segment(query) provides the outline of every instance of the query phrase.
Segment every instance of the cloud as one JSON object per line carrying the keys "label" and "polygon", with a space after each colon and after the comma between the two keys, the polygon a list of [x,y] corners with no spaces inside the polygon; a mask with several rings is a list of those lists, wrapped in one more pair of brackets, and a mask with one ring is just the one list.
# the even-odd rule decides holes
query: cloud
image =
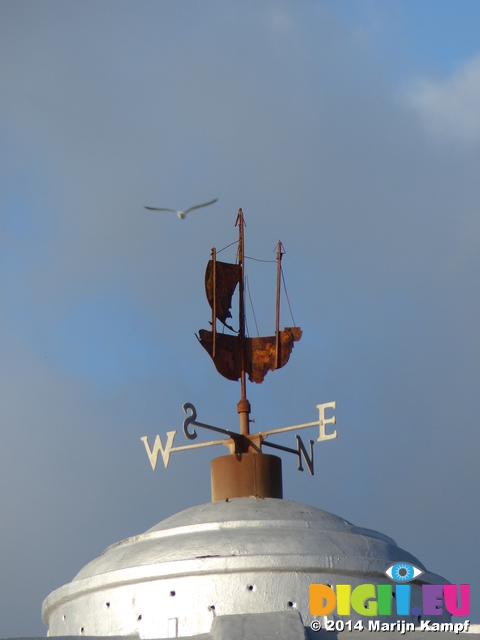
{"label": "cloud", "polygon": [[408,92],[407,103],[419,114],[428,130],[432,135],[443,138],[456,140],[468,144],[477,144],[480,140],[480,52],[467,62],[461,69],[451,76],[442,80],[425,79],[418,80]]}

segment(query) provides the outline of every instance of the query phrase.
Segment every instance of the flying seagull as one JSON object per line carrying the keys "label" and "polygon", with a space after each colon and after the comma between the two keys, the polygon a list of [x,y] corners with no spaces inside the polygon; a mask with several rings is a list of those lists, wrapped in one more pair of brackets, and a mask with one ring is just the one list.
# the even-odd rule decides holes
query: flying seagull
{"label": "flying seagull", "polygon": [[154,211],[166,211],[176,213],[180,219],[184,219],[189,212],[196,209],[210,205],[216,202],[219,198],[215,198],[215,199],[205,203],[193,206],[184,211],[180,211],[167,208],[157,208],[145,206],[144,208]]}

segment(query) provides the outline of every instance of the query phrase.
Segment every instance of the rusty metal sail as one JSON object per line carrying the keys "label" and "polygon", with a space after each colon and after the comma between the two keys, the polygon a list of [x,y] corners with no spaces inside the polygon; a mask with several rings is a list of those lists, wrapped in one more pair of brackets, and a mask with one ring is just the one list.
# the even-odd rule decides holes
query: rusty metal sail
{"label": "rusty metal sail", "polygon": [[[245,371],[251,382],[262,383],[267,372],[283,367],[288,361],[295,342],[300,340],[303,331],[298,327],[286,327],[283,331],[279,331],[278,340],[276,336],[245,338]],[[215,355],[213,355],[213,331],[200,330],[198,340],[212,358],[218,372],[227,379],[238,382],[242,373],[242,350],[239,336],[216,333],[215,343]]]}
{"label": "rusty metal sail", "polygon": [[231,311],[232,301],[232,297],[241,277],[241,265],[222,262],[215,260],[210,260],[207,265],[205,276],[205,289],[207,298],[211,308],[215,313],[215,317],[227,327],[232,329],[226,322],[228,318],[232,317]]}

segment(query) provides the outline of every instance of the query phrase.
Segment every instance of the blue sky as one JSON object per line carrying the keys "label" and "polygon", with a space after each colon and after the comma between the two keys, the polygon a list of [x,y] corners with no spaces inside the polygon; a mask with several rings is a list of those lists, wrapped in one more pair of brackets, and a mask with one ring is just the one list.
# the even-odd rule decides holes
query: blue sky
{"label": "blue sky", "polygon": [[323,4],[342,21],[355,28],[363,31],[374,49],[378,51],[387,62],[393,78],[403,77],[407,78],[410,74],[425,70],[435,73],[440,77],[445,77],[461,68],[464,62],[478,53],[478,24],[480,20],[480,8],[476,0],[462,0],[455,2],[448,0],[426,0],[419,2],[412,0],[394,0],[390,2],[345,0],[341,2],[332,1]]}
{"label": "blue sky", "polygon": [[[33,2],[1,0],[0,5],[0,351],[2,527],[0,637],[45,634],[40,614],[42,600],[112,542],[145,530],[177,510],[210,500],[209,462],[216,450],[173,455],[168,468],[152,472],[140,438],[182,427],[184,401],[195,404],[201,421],[236,429],[238,386],[220,378],[194,335],[211,317],[203,289],[204,269],[212,246],[223,247],[236,239],[235,218],[240,206],[246,215],[248,255],[270,260],[279,237],[287,250],[283,265],[295,319],[305,332],[288,365],[248,391],[258,429],[314,421],[317,403],[336,400],[338,438],[316,450],[316,476],[297,473],[294,460],[284,459],[285,497],[334,512],[359,526],[381,530],[447,580],[472,584],[472,620],[480,622],[477,556],[479,518],[474,489],[479,485],[477,399],[480,376],[479,219],[480,101],[480,7],[475,1],[171,2]],[[248,264],[250,287],[261,332],[272,332],[274,275],[268,265]],[[142,205],[182,208],[217,197],[219,202],[180,221],[175,215],[147,212]],[[284,304],[281,323],[291,321]]]}

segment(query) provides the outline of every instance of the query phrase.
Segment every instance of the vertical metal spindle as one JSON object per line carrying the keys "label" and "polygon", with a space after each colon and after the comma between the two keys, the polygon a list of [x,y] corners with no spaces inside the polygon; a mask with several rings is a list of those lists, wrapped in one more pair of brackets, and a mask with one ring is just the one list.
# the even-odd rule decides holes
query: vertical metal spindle
{"label": "vertical metal spindle", "polygon": [[276,326],[275,330],[276,342],[276,369],[281,367],[280,357],[281,359],[280,346],[279,316],[280,306],[280,291],[281,269],[282,247],[281,241],[279,239],[278,243],[277,254],[277,281],[276,304]]}
{"label": "vertical metal spindle", "polygon": [[212,319],[212,336],[213,340],[212,353],[212,357],[215,361],[216,347],[216,286],[216,248],[212,248],[213,278],[213,296]]}
{"label": "vertical metal spindle", "polygon": [[239,286],[239,332],[241,355],[241,399],[237,406],[237,410],[240,416],[240,433],[245,436],[249,436],[249,423],[250,405],[246,397],[246,373],[245,369],[246,359],[245,322],[244,295],[244,222],[242,209],[240,207],[237,217],[236,223],[239,227],[239,264],[241,268],[241,274]]}

